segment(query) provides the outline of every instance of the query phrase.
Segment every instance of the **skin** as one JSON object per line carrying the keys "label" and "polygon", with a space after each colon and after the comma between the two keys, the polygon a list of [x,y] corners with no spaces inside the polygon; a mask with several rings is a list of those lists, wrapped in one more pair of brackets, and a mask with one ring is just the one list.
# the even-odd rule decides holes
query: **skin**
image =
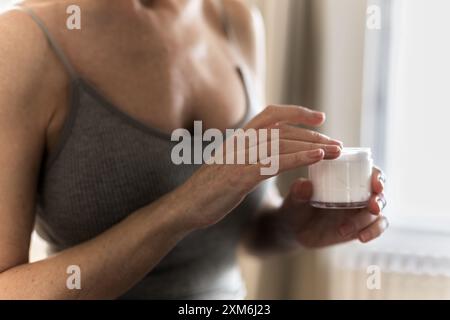
{"label": "skin", "polygon": [[[202,166],[187,182],[157,201],[130,214],[128,218],[93,239],[38,262],[28,263],[28,253],[35,215],[36,187],[43,154],[53,150],[68,112],[69,78],[40,31],[29,17],[17,10],[0,15],[0,179],[0,299],[110,299],[119,297],[150,272],[174,246],[192,231],[211,226],[221,220],[266,178],[260,175],[260,165],[218,165]],[[74,2],[81,6],[86,25],[80,33],[59,28],[65,24],[65,8],[75,1],[26,1],[47,24],[50,30],[59,30],[55,35],[78,72],[125,112],[144,123],[168,132],[181,127],[190,127],[195,119],[202,119],[205,127],[222,129],[230,128],[243,117],[245,110],[245,97],[234,67],[238,61],[247,65],[260,92],[264,89],[264,35],[260,16],[237,0],[224,1],[234,27],[240,30],[235,44],[230,44],[223,31],[218,8],[209,0],[159,0],[142,2],[131,0],[82,0]],[[255,220],[245,236],[245,246],[255,254],[303,247],[321,247],[357,239],[367,242],[379,236],[388,226],[381,212],[384,207],[382,172],[374,168],[372,187],[374,193],[368,209],[329,214],[325,211],[311,208],[308,204],[312,191],[310,181],[299,180],[294,183],[287,198],[283,200],[273,189],[266,199],[265,208],[254,214]],[[269,106],[247,124],[246,128],[262,129],[275,127],[280,129],[280,173],[339,156],[342,143],[312,131],[291,126],[299,124],[313,128],[323,124],[326,115],[296,106]],[[73,264],[80,265],[82,272],[82,290],[66,290],[66,267]],[[209,112],[212,104],[216,112]]]}

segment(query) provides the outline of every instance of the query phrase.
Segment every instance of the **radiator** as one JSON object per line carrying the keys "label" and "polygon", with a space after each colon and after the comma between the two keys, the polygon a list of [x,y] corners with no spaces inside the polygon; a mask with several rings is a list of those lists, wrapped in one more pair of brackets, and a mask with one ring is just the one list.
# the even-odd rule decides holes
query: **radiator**
{"label": "radiator", "polygon": [[[397,235],[372,246],[366,246],[355,244],[333,249],[329,255],[330,261],[329,276],[330,290],[329,297],[335,299],[450,299],[450,249],[446,235],[444,240],[435,235],[416,234],[408,239],[401,239]],[[407,240],[411,242],[406,245],[399,240]],[[373,280],[379,276],[379,282]]]}

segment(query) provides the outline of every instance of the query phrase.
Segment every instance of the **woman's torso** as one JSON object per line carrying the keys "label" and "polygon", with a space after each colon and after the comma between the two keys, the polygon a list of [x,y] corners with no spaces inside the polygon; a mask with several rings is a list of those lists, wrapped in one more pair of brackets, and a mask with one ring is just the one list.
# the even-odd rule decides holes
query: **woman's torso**
{"label": "woman's torso", "polygon": [[[87,79],[105,96],[123,111],[147,125],[168,133],[178,128],[191,128],[194,120],[202,119],[205,127],[224,129],[232,127],[244,117],[246,107],[245,96],[240,80],[235,70],[236,65],[243,64],[237,44],[230,41],[225,32],[219,6],[213,4],[221,1],[204,0],[205,5],[202,11],[204,18],[186,17],[178,22],[173,22],[180,13],[170,13],[166,8],[156,9],[140,15],[132,12],[130,8],[110,5],[104,0],[97,0],[94,6],[92,0],[78,1],[81,9],[81,30],[67,30],[66,25],[66,8],[74,2],[62,1],[28,1],[35,12],[45,23],[77,72],[83,79]],[[66,97],[59,96],[56,106],[48,137],[55,145],[68,112]],[[59,60],[53,57],[56,69],[60,65]],[[213,105],[215,112],[210,112]]]}
{"label": "woman's torso", "polygon": [[[194,120],[202,120],[204,128],[232,128],[255,115],[257,102],[248,71],[231,48],[218,12],[209,7],[205,10],[207,18],[203,22],[176,25],[170,21],[173,17],[164,10],[156,16],[146,16],[138,23],[128,16],[129,12],[122,13],[98,4],[94,7],[85,6],[82,12],[82,21],[87,21],[80,31],[69,31],[58,25],[63,21],[56,17],[66,3],[60,2],[54,5],[33,8],[37,16],[43,20],[80,78],[66,79],[70,89],[70,99],[57,101],[53,119],[48,131],[48,150],[41,172],[36,228],[51,245],[54,253],[92,238],[119,222],[132,212],[156,200],[188,179],[199,166],[193,165],[175,166],[169,157],[174,143],[170,142],[170,131],[182,127],[190,129]],[[194,298],[205,297],[228,298],[240,293],[241,285],[235,259],[235,250],[244,227],[258,208],[263,193],[258,189],[224,220],[212,228],[195,232],[179,243],[144,280],[128,293],[123,298]]]}

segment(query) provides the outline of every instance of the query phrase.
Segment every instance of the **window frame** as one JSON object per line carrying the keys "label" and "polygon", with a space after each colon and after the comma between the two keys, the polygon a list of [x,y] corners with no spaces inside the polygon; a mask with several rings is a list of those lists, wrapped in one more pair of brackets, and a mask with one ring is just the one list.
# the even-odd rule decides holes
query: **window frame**
{"label": "window frame", "polygon": [[[378,31],[367,30],[366,35],[363,105],[361,127],[366,129],[361,131],[361,141],[363,145],[373,148],[376,164],[382,168],[386,167],[388,154],[384,145],[387,138],[388,109],[393,100],[392,84],[396,82],[396,71],[394,67],[400,57],[401,33],[404,27],[402,9],[405,0],[368,0],[368,5],[374,4],[379,5],[382,11],[382,29]],[[442,249],[450,245],[450,229],[449,225],[450,219],[438,218],[429,219],[413,216],[407,218],[396,216],[395,212],[391,212],[388,207],[385,213],[389,220],[391,226],[387,233],[377,240],[367,246],[367,250],[375,250],[395,252],[400,253],[419,252],[423,254],[450,257],[450,253]],[[389,172],[386,173],[389,179]]]}

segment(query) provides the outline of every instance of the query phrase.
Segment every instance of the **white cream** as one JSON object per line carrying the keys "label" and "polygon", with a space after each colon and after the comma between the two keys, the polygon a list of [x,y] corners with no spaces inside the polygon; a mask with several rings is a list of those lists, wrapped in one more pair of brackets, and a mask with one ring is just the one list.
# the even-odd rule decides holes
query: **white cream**
{"label": "white cream", "polygon": [[320,208],[336,209],[361,208],[367,207],[371,194],[371,179],[373,164],[372,154],[370,148],[344,148],[340,157],[335,160],[325,160],[309,167],[309,177],[313,184],[313,197],[311,201],[312,206]]}

